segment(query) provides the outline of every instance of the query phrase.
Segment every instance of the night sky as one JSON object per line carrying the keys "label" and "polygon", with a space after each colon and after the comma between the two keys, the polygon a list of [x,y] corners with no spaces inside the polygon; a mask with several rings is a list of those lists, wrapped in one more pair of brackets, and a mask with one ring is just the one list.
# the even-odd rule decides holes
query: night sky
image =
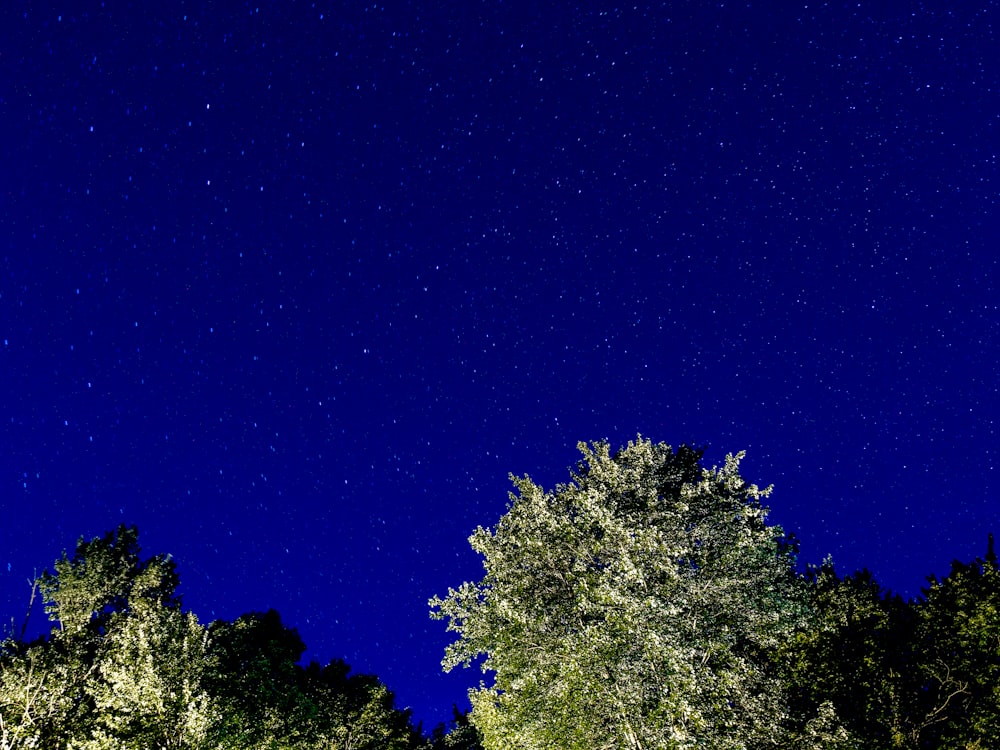
{"label": "night sky", "polygon": [[482,573],[466,539],[477,524],[493,525],[506,509],[509,471],[550,486],[567,478],[580,440],[607,439],[616,447],[635,437],[705,446],[708,465],[745,449],[744,476],[774,489],[771,519],[800,536],[804,562],[832,556],[841,573],[867,566],[888,587],[915,597],[927,575],[984,552],[988,531],[999,531],[1000,179],[1000,3],[673,2],[636,7],[584,2],[336,3],[30,3],[11,0],[0,9],[0,612],[21,623],[34,576],[75,542],[135,523],[145,554],[170,552],[178,563],[184,602],[204,622],[273,607],[304,637],[310,659],[344,658],[358,671],[377,673],[429,729],[482,678],[477,669],[442,675],[439,663],[450,636],[428,617],[427,599]]}

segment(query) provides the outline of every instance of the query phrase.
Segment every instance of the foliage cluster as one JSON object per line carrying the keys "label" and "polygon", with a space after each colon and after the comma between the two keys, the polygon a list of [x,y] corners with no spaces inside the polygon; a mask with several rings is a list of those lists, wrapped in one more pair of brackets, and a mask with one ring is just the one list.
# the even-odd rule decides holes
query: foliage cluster
{"label": "foliage cluster", "polygon": [[867,571],[840,578],[829,563],[799,573],[796,540],[766,522],[765,491],[745,482],[739,474],[739,456],[728,456],[723,468],[703,469],[701,451],[655,444],[640,437],[613,455],[607,443],[579,444],[584,457],[567,483],[547,492],[527,477],[514,477],[509,509],[494,529],[478,528],[469,541],[483,557],[485,576],[431,600],[432,613],[458,635],[443,659],[446,670],[478,660],[493,679],[472,692],[472,720],[487,750],[627,748],[631,750],[817,748],[969,750],[1000,747],[1000,572],[991,539],[986,556],[968,564],[956,563],[943,581],[932,578],[922,597],[908,603],[880,588]]}
{"label": "foliage cluster", "polygon": [[725,750],[982,750],[1000,747],[1000,569],[991,536],[984,556],[929,581],[921,596],[908,602],[881,588],[867,571],[840,577],[831,563],[800,570],[796,540],[767,521],[766,491],[748,483],[739,474],[740,455],[728,456],[722,468],[703,468],[701,450],[653,443],[640,437],[613,454],[607,443],[581,444],[582,459],[567,482],[548,492],[527,477],[514,477],[508,510],[494,528],[478,528],[469,540],[483,559],[485,576],[431,600],[432,615],[458,635],[443,658],[445,669],[477,662],[493,678],[470,692],[473,709],[425,738],[377,677],[351,674],[345,662],[301,664],[305,644],[274,610],[204,625],[181,607],[175,566],[167,555],[141,558],[136,528],[123,526],[101,538],[80,542],[34,582],[52,629],[33,641],[13,633],[0,644],[0,750],[220,749],[273,750],[316,748],[363,750],[683,750],[705,746]]}
{"label": "foliage cluster", "polygon": [[167,555],[141,559],[136,528],[123,526],[101,538],[79,542],[72,558],[65,554],[35,582],[53,626],[49,634],[32,641],[12,635],[0,645],[0,750],[31,748],[50,750],[147,750],[156,749],[289,750],[321,748],[363,750],[423,750],[476,747],[473,737],[459,744],[460,733],[437,731],[432,741],[425,738],[411,724],[409,713],[395,708],[393,696],[376,677],[351,674],[345,662],[299,664],[305,647],[296,630],[285,626],[277,612],[249,613],[231,622],[217,621],[205,626],[179,605],[175,566]]}

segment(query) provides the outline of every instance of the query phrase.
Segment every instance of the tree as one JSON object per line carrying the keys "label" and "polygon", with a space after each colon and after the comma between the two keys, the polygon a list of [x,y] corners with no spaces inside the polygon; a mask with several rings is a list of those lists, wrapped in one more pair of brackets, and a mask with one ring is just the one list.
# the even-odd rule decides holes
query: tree
{"label": "tree", "polygon": [[941,580],[931,576],[923,597],[915,603],[918,621],[915,646],[916,676],[918,683],[917,710],[912,723],[912,738],[915,747],[939,750],[962,750],[995,747],[1000,735],[1000,571],[991,534],[986,555],[969,563],[954,562],[948,576]]}
{"label": "tree", "polygon": [[54,564],[54,572],[45,571],[39,579],[39,585],[45,601],[45,611],[60,630],[71,635],[90,629],[94,634],[102,634],[114,613],[128,610],[136,581],[142,581],[137,596],[170,608],[180,606],[175,594],[179,581],[174,564],[168,555],[155,556],[145,561],[141,560],[137,527],[121,525],[115,530],[91,541],[78,540],[74,556],[70,559],[65,552]]}
{"label": "tree", "polygon": [[810,571],[810,608],[812,615],[807,627],[796,634],[777,655],[777,663],[785,672],[793,715],[801,717],[826,710],[822,706],[829,704],[851,736],[862,748],[908,748],[913,692],[911,645],[915,623],[912,607],[900,598],[883,590],[867,570],[842,578],[837,575],[831,563],[827,562]]}
{"label": "tree", "polygon": [[74,727],[87,726],[92,715],[83,687],[89,671],[87,664],[79,658],[79,652],[42,641],[28,644],[9,639],[3,643],[0,653],[0,749],[7,750],[26,748],[63,748]]}
{"label": "tree", "polygon": [[488,750],[515,748],[686,748],[705,745],[721,749],[780,746],[805,733],[805,726],[789,727],[785,695],[770,658],[808,619],[803,581],[794,571],[795,544],[778,527],[766,524],[765,492],[739,477],[740,455],[728,456],[722,469],[702,470],[699,450],[653,443],[640,437],[612,455],[607,442],[579,445],[583,458],[567,483],[548,493],[527,477],[515,478],[508,510],[494,529],[478,528],[470,538],[471,546],[484,557],[485,576],[431,600],[432,616],[446,621],[459,638],[448,647],[443,663],[446,671],[484,656],[482,671],[494,673],[494,682],[471,692],[472,718]]}
{"label": "tree", "polygon": [[409,713],[395,708],[393,694],[374,676],[349,674],[349,666],[336,659],[326,666],[297,664],[305,648],[297,632],[283,625],[277,611],[246,614],[232,623],[220,621],[205,629],[191,612],[182,611],[176,591],[178,579],[173,562],[165,555],[141,559],[136,528],[122,526],[103,537],[79,542],[72,558],[65,554],[36,581],[54,626],[48,635],[28,644],[11,636],[0,645],[0,750],[35,748],[50,750],[202,750],[305,750],[319,747],[358,750],[419,750],[427,744],[411,724]]}
{"label": "tree", "polygon": [[81,749],[93,750],[134,748],[138,750],[149,748],[205,748],[210,729],[217,720],[217,709],[206,689],[206,675],[214,667],[207,657],[208,634],[195,615],[138,597],[127,613],[119,612],[112,618],[89,691],[94,703],[95,717],[91,740],[78,744]]}
{"label": "tree", "polygon": [[345,662],[335,659],[324,667],[314,662],[304,667],[297,663],[306,648],[296,630],[286,627],[275,610],[264,613],[247,613],[233,622],[217,621],[210,626],[211,652],[218,670],[210,679],[209,688],[220,708],[221,719],[213,733],[214,746],[239,750],[330,747],[357,750],[407,750],[424,744],[411,725],[408,713],[395,709],[393,695],[375,676],[351,674]]}
{"label": "tree", "polygon": [[206,633],[192,614],[183,612],[175,592],[178,580],[173,562],[165,554],[141,560],[136,528],[122,526],[100,538],[78,542],[72,559],[66,554],[37,580],[53,627],[49,635],[29,644],[7,640],[0,661],[0,722],[8,747],[77,748],[91,750],[138,748],[200,748],[213,717],[211,702],[202,684],[205,662]]}
{"label": "tree", "polygon": [[297,720],[303,711],[303,697],[297,686],[300,658],[306,647],[296,630],[285,626],[275,609],[264,613],[247,613],[231,622],[219,620],[209,626],[210,652],[217,669],[208,677],[208,689],[220,705],[220,720],[212,732],[219,747],[246,750],[271,747],[278,738],[287,744],[296,741],[302,723]]}
{"label": "tree", "polygon": [[953,562],[949,575],[942,579],[931,576],[922,598],[907,602],[882,590],[867,571],[840,579],[829,564],[813,572],[810,590],[814,616],[809,627],[797,635],[778,656],[785,669],[794,712],[814,710],[825,701],[832,705],[858,747],[909,750],[977,750],[995,746],[1000,735],[1000,574],[991,536],[986,556],[969,563]]}
{"label": "tree", "polygon": [[447,725],[443,723],[438,725],[433,731],[431,737],[431,750],[482,750],[481,738],[475,726],[471,723],[468,711],[463,712],[453,705],[453,718]]}
{"label": "tree", "polygon": [[300,746],[304,750],[320,747],[347,748],[354,750],[423,750],[426,745],[422,737],[411,725],[409,711],[396,709],[394,694],[374,675],[350,674],[350,667],[342,660],[333,660],[324,667],[313,661],[301,672],[299,685],[309,707],[307,743]]}

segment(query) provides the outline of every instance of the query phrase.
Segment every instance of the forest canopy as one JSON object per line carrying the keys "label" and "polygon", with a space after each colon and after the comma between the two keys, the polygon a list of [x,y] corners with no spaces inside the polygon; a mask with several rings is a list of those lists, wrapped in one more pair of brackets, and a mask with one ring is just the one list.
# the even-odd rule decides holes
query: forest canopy
{"label": "forest canopy", "polygon": [[176,592],[179,581],[173,561],[165,554],[142,559],[135,527],[121,526],[102,537],[78,542],[73,556],[65,554],[34,582],[51,622],[51,632],[30,642],[12,633],[0,646],[0,750],[27,748],[95,750],[169,748],[263,749],[352,748],[371,750],[426,750],[432,747],[474,747],[454,743],[466,730],[459,721],[450,735],[440,728],[430,740],[412,726],[409,713],[395,708],[393,694],[376,677],[351,673],[345,662],[299,664],[305,647],[296,630],[285,625],[276,611],[248,613],[231,622],[216,621],[206,625],[181,608]]}
{"label": "forest canopy", "polygon": [[766,492],[739,475],[740,454],[727,456],[723,467],[704,468],[700,450],[654,443],[640,437],[613,454],[607,442],[578,445],[583,457],[566,483],[547,491],[527,477],[513,477],[508,511],[494,528],[476,528],[469,542],[482,557],[486,575],[430,600],[433,615],[457,635],[442,661],[445,670],[477,661],[493,681],[471,691],[471,720],[487,750],[518,748],[725,748],[983,748],[1000,746],[1000,575],[991,537],[985,557],[967,564],[955,563],[946,579],[931,579],[921,598],[907,603],[880,588],[867,571],[840,578],[830,564],[799,570],[796,539],[767,521]]}
{"label": "forest canopy", "polygon": [[802,567],[795,538],[768,521],[767,492],[740,476],[741,454],[727,456],[722,467],[705,468],[701,449],[675,448],[640,437],[613,453],[607,442],[579,445],[582,457],[566,483],[549,490],[515,475],[507,510],[494,527],[477,527],[469,542],[483,560],[484,576],[430,600],[431,613],[457,635],[442,660],[445,670],[478,663],[488,678],[470,692],[472,711],[425,735],[377,676],[353,674],[343,661],[301,664],[305,644],[274,610],[204,624],[180,604],[176,566],[168,555],[141,556],[136,528],[123,525],[99,538],[81,540],[33,582],[32,598],[41,597],[50,630],[35,639],[13,629],[0,645],[0,750],[27,748],[98,750],[151,748],[421,750],[534,750],[819,748],[968,750],[1000,747],[1000,570],[991,535],[983,558],[953,564],[947,577],[930,577],[920,597],[907,601],[883,589],[867,570],[841,576],[831,563]]}

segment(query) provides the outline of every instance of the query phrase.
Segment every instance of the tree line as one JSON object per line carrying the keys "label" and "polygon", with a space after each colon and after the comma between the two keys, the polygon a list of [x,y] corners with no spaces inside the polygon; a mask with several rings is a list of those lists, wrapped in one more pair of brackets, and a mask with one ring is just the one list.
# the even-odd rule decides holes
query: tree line
{"label": "tree line", "polygon": [[457,635],[444,656],[444,669],[478,663],[489,679],[470,692],[472,710],[425,736],[377,677],[353,674],[343,661],[301,664],[305,644],[274,610],[205,625],[179,605],[175,565],[168,556],[141,557],[136,529],[124,525],[65,554],[33,584],[52,625],[48,633],[33,640],[13,631],[0,645],[0,750],[27,748],[96,750],[153,748],[417,750],[514,750],[687,749],[983,750],[1000,746],[1000,571],[991,535],[983,558],[953,564],[948,576],[930,579],[921,596],[907,601],[883,589],[866,570],[842,577],[830,562],[801,569],[796,539],[767,521],[766,491],[746,482],[739,473],[740,455],[728,456],[722,467],[704,468],[702,450],[638,438],[614,453],[606,441],[586,445],[569,481],[548,491],[526,477],[515,477],[507,511],[494,527],[476,529],[469,541],[483,559],[485,575],[430,600],[431,613]]}
{"label": "tree line", "polygon": [[276,611],[248,613],[231,622],[219,620],[204,626],[193,613],[182,610],[176,591],[179,582],[173,561],[165,554],[142,559],[135,527],[121,526],[102,537],[78,542],[72,558],[66,554],[36,580],[32,598],[40,595],[53,627],[45,636],[26,641],[25,628],[0,643],[0,750],[31,748],[50,750],[149,750],[155,749],[284,750],[335,748],[358,750],[458,750],[477,747],[475,735],[464,716],[457,716],[450,733],[442,727],[426,738],[413,726],[409,712],[395,708],[393,694],[374,676],[352,674],[345,662],[300,664],[305,647],[296,630],[285,625]]}
{"label": "tree line", "polygon": [[432,613],[458,635],[443,659],[445,669],[478,661],[493,681],[471,692],[471,718],[487,750],[566,748],[755,750],[759,748],[983,750],[1000,747],[1000,571],[991,535],[984,557],[954,565],[943,579],[931,577],[921,596],[909,602],[881,588],[867,571],[840,577],[830,562],[800,570],[796,539],[767,522],[766,491],[746,482],[739,474],[740,455],[728,456],[722,468],[703,468],[703,452],[687,446],[675,450],[640,437],[613,454],[607,442],[579,446],[583,456],[567,482],[548,492],[527,477],[514,477],[508,510],[494,528],[478,528],[469,540],[484,561],[485,576],[431,600]]}

